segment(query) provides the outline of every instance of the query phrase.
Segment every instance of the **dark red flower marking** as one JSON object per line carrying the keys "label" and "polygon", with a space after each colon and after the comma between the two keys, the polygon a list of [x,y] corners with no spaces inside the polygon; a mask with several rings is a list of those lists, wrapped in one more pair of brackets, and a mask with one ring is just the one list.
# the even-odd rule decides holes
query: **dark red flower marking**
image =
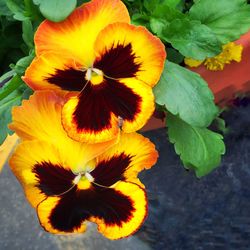
{"label": "dark red flower marking", "polygon": [[133,121],[138,113],[141,111],[140,106],[142,100],[140,96],[133,92],[133,90],[115,80],[105,79],[103,83],[99,85],[87,85],[83,92],[79,96],[79,102],[77,106],[73,115],[76,123],[79,130],[83,130],[98,132],[106,128],[111,128],[110,120],[112,111],[117,117],[119,116],[128,121]]}
{"label": "dark red flower marking", "polygon": [[133,203],[130,198],[117,191],[111,189],[96,187],[90,188],[92,189],[76,191],[76,188],[71,191],[62,197],[58,204],[51,212],[49,219],[52,226],[56,229],[66,232],[71,232],[81,226],[81,223],[93,216],[103,220],[108,225],[116,225],[120,226],[124,222],[128,222],[130,219],[134,210]]}
{"label": "dark red flower marking", "polygon": [[72,185],[72,181],[74,180],[75,176],[72,172],[63,168],[62,166],[53,164],[51,162],[47,162],[43,161],[45,162],[38,163],[33,167],[33,171],[38,179],[39,184],[37,186],[44,194],[48,196],[53,195],[59,195],[64,192],[68,190]]}
{"label": "dark red flower marking", "polygon": [[122,154],[114,156],[110,159],[107,161],[103,161],[99,162],[95,169],[91,172],[91,174],[94,178],[96,183],[100,184],[104,186],[110,186],[120,180],[124,180],[124,176],[123,175],[127,168],[131,162],[131,160],[132,156],[129,156],[124,153],[122,153]]}
{"label": "dark red flower marking", "polygon": [[135,61],[136,57],[135,54],[132,49],[132,45],[130,43],[126,45],[118,44],[115,48],[114,46],[110,49],[105,52],[101,57],[102,58],[97,59],[94,64],[94,67],[99,69],[103,71],[105,75],[106,75],[113,78],[124,78],[135,77],[137,72],[140,70],[140,64]]}
{"label": "dark red flower marking", "polygon": [[48,82],[57,86],[64,90],[71,91],[81,91],[82,89],[85,85],[87,81],[86,82],[85,76],[86,72],[78,70],[71,68],[70,68],[63,70],[57,69],[56,72],[48,77],[45,78]]}

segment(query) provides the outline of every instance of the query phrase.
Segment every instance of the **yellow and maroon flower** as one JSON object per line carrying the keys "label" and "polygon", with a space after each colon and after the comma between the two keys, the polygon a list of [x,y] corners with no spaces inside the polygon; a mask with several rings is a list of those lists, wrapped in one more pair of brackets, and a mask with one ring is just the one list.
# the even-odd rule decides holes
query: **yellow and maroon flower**
{"label": "yellow and maroon flower", "polygon": [[118,0],[93,0],[78,8],[64,21],[60,23],[53,23],[47,20],[42,23],[35,34],[36,57],[27,70],[23,79],[33,90],[42,90],[47,89],[63,91],[67,92],[65,104],[62,111],[62,124],[68,135],[75,140],[92,143],[107,141],[116,137],[120,129],[118,125],[122,124],[123,132],[133,132],[141,128],[149,118],[154,110],[154,97],[151,89],[158,81],[162,72],[166,55],[163,44],[143,27],[137,27],[129,24],[130,20],[128,12],[124,4]]}
{"label": "yellow and maroon flower", "polygon": [[67,233],[84,232],[86,228],[86,220],[98,224],[98,229],[102,234],[111,239],[116,239],[128,236],[137,230],[143,222],[147,213],[147,200],[144,186],[137,177],[138,173],[144,169],[148,169],[156,162],[158,155],[153,144],[147,139],[136,133],[125,134],[121,133],[118,144],[117,139],[104,143],[90,144],[74,141],[68,137],[61,124],[61,111],[63,103],[63,95],[52,91],[38,91],[31,97],[29,101],[25,100],[20,107],[15,107],[12,112],[13,121],[10,127],[22,140],[10,160],[10,166],[22,185],[28,200],[37,211],[40,222],[44,229],[52,233]]}
{"label": "yellow and maroon flower", "polygon": [[150,168],[156,161],[158,155],[152,143],[141,135],[134,133],[129,134],[122,134],[119,143],[114,146],[104,153],[86,162],[91,157],[85,149],[87,147],[95,147],[94,145],[79,143],[74,144],[69,154],[65,154],[65,150],[48,142],[36,140],[22,142],[18,147],[10,160],[10,166],[22,185],[27,198],[33,207],[36,208],[40,223],[45,230],[52,233],[78,233],[86,231],[86,222],[88,221],[96,223],[100,232],[109,239],[117,239],[128,236],[137,231],[147,215],[147,199],[143,184],[137,178],[138,173],[145,168]]}

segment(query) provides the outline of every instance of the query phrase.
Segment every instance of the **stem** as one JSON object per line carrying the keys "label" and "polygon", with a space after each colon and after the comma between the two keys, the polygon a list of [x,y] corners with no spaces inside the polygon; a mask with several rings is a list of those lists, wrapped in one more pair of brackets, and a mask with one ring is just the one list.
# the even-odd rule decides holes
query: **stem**
{"label": "stem", "polygon": [[15,75],[17,76],[15,76],[7,83],[1,88],[0,89],[0,101],[2,100],[10,94],[19,87],[22,83],[22,82],[19,76]]}

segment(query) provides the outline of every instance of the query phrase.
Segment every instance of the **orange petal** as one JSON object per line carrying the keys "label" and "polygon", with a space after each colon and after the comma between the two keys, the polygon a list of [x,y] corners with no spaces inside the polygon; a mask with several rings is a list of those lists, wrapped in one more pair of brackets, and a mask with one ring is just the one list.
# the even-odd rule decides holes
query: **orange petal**
{"label": "orange petal", "polygon": [[45,142],[39,141],[28,141],[20,143],[16,149],[9,162],[12,170],[15,175],[24,189],[26,197],[32,206],[35,207],[43,200],[48,196],[39,188],[42,183],[36,172],[34,170],[36,165],[45,162],[50,163],[56,165],[60,165],[65,168],[69,170],[69,165],[64,164],[58,150],[58,149],[51,144]]}
{"label": "orange petal", "polygon": [[[60,230],[56,229],[51,221],[51,215],[56,206],[59,204],[60,200],[60,198],[58,197],[49,197],[38,205],[37,210],[37,214],[41,225],[44,229],[45,231],[56,234],[78,233],[82,233],[86,231],[86,225],[85,223],[81,223],[80,226],[73,229],[72,230],[72,231],[67,232]],[[62,216],[64,217],[62,223],[66,223],[65,224],[72,219],[66,216]]]}
{"label": "orange petal", "polygon": [[85,65],[92,66],[94,58],[94,51],[93,49],[94,43],[99,32],[109,24],[119,21],[129,23],[130,19],[129,14],[124,4],[119,0],[93,0],[85,4],[74,10],[72,14],[67,19],[57,24],[47,20],[40,25],[35,35],[36,53],[38,56],[47,51],[55,51],[62,53],[62,57],[65,52],[70,53],[72,58],[77,58]]}
{"label": "orange petal", "polygon": [[[137,177],[140,172],[145,169],[150,169],[156,162],[158,157],[158,153],[155,148],[155,145],[147,138],[137,133],[130,133],[128,134],[122,133],[120,137],[119,143],[112,147],[108,150],[98,156],[96,160],[96,167],[91,173],[97,183],[102,185],[109,186],[113,184],[118,180],[124,179],[124,180],[138,183]],[[105,177],[105,166],[108,172],[112,170],[112,174],[109,174],[109,178]],[[98,170],[98,166],[102,166],[102,169]],[[102,173],[98,178],[98,172]],[[102,175],[105,179],[102,181]],[[109,163],[112,161],[112,164]]]}
{"label": "orange petal", "polygon": [[[77,141],[92,143],[98,143],[108,141],[113,139],[117,137],[119,133],[118,121],[114,114],[108,109],[107,113],[109,117],[105,122],[106,126],[96,131],[94,130],[95,122],[97,126],[98,121],[103,120],[102,113],[95,113],[93,109],[92,111],[90,107],[94,108],[95,104],[93,104],[98,102],[98,99],[93,99],[93,103],[91,103],[87,106],[81,110],[80,101],[79,96],[72,96],[67,102],[64,106],[62,112],[62,122],[63,126],[69,137]],[[76,110],[84,114],[84,117],[79,117],[80,120],[89,121],[90,125],[93,124],[93,128],[79,129],[78,126],[78,122],[74,119],[74,114]],[[87,119],[85,118],[87,115]]]}
{"label": "orange petal", "polygon": [[102,70],[107,77],[116,78],[128,78],[133,77],[151,86],[154,86],[160,78],[163,69],[166,56],[165,48],[160,39],[154,36],[145,28],[140,26],[138,27],[124,23],[115,23],[109,25],[99,33],[95,43],[96,60],[94,64],[94,67]]}
{"label": "orange petal", "polygon": [[25,75],[22,79],[34,90],[61,90],[80,91],[84,87],[85,81],[85,74],[83,71],[83,66],[75,60],[64,54],[63,58],[60,54],[52,53],[53,52],[47,53],[35,58],[27,69]]}
{"label": "orange petal", "polygon": [[105,79],[104,82],[96,86],[89,83],[80,95],[71,97],[64,106],[62,112],[62,122],[65,129],[69,136],[75,140],[91,143],[94,143],[107,141],[117,137],[121,127],[124,132],[128,133],[136,131],[142,127],[143,127],[154,111],[154,97],[151,87],[134,78],[129,78],[118,81],[116,81],[109,79]]}
{"label": "orange petal", "polygon": [[[123,238],[129,236],[137,231],[145,220],[147,213],[147,198],[144,189],[137,185],[133,183],[125,182],[119,182],[113,189],[118,193],[125,196],[131,201],[132,207],[128,209],[127,207],[122,207],[122,204],[120,204],[121,208],[120,210],[114,210],[113,215],[117,219],[112,223],[105,223],[105,220],[97,217],[93,216],[90,220],[98,225],[98,231],[108,238],[114,240]],[[126,221],[122,220],[120,215],[118,215],[122,212],[129,211],[130,215]]]}

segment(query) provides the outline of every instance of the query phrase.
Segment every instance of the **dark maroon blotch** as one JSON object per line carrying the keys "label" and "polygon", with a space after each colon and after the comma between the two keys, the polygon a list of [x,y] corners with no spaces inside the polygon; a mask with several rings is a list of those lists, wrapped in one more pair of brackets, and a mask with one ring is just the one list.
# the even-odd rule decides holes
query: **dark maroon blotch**
{"label": "dark maroon blotch", "polygon": [[75,188],[63,196],[56,207],[52,210],[49,218],[50,222],[55,229],[65,232],[71,232],[79,228],[83,222],[93,216],[103,220],[108,225],[116,225],[121,226],[123,222],[128,222],[132,216],[135,209],[133,205],[134,205],[130,198],[118,191],[111,189],[96,187],[87,190],[83,190],[77,191]]}
{"label": "dark maroon blotch", "polygon": [[119,155],[114,156],[108,160],[103,161],[99,162],[95,169],[91,172],[91,174],[94,178],[96,183],[100,184],[104,186],[110,186],[114,184],[118,181],[120,180],[124,180],[124,176],[123,175],[127,168],[131,162],[131,160],[132,156],[122,153]]}
{"label": "dark maroon blotch", "polygon": [[109,129],[111,126],[111,111],[118,117],[118,116],[122,117],[124,121],[133,121],[135,117],[141,110],[140,106],[143,99],[138,95],[130,88],[122,84],[117,81],[109,79],[105,79],[103,83],[99,85],[94,85],[88,84],[84,90],[79,96],[79,102],[73,114],[74,119],[77,125],[78,130],[86,130],[92,132],[99,132],[105,129]]}
{"label": "dark maroon blotch", "polygon": [[44,79],[48,81],[48,82],[57,86],[64,90],[71,91],[81,91],[87,82],[85,78],[85,76],[86,72],[78,70],[71,68],[70,68],[63,70],[57,69],[54,74],[52,74]]}
{"label": "dark maroon blotch", "polygon": [[100,58],[95,61],[94,66],[94,67],[99,69],[103,71],[105,75],[114,78],[122,78],[135,77],[137,72],[140,70],[140,64],[136,62],[136,57],[134,52],[133,52],[131,43],[127,44],[128,45],[118,44],[115,48],[113,44],[113,46],[103,54]]}
{"label": "dark maroon blotch", "polygon": [[37,188],[41,190],[41,192],[48,196],[57,195],[59,195],[72,187],[75,176],[70,170],[67,170],[61,166],[56,164],[53,164],[50,162],[43,161],[43,162],[35,164],[32,171],[34,173],[38,180]]}

